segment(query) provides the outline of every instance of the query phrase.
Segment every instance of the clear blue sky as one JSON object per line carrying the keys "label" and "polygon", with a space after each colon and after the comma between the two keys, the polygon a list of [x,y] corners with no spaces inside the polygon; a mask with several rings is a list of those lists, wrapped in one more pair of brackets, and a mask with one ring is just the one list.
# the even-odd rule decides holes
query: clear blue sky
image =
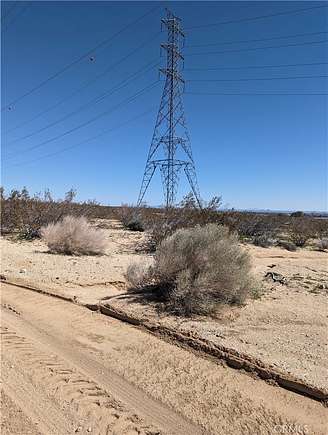
{"label": "clear blue sky", "polygon": [[[186,80],[185,108],[202,198],[207,199],[216,194],[221,194],[226,205],[238,208],[325,210],[327,190],[327,95],[277,95],[289,93],[328,93],[327,77],[327,43],[315,43],[328,39],[327,7],[248,21],[242,19],[323,5],[326,2],[175,2],[157,3],[159,7],[139,22],[119,34],[116,38],[24,98],[19,98],[92,48],[156,6],[156,2],[14,2],[2,2],[2,107],[20,99],[2,112],[2,183],[6,189],[25,186],[32,192],[38,192],[47,187],[59,198],[71,187],[78,189],[78,200],[94,198],[105,204],[133,203],[137,198],[161,94],[163,81],[130,103],[119,104],[158,79],[157,67],[147,70],[147,64],[165,61],[160,56],[159,43],[165,40],[165,33],[159,34],[161,18],[167,5],[181,18],[186,29],[185,65],[184,76]],[[70,117],[66,116],[144,68],[142,72],[125,87]],[[154,180],[146,197],[147,203],[157,205],[163,201],[159,174]],[[56,140],[37,146],[105,112],[110,113]],[[116,66],[80,91],[68,98],[86,82],[102,74],[111,65]],[[66,119],[30,137],[15,141],[61,119]],[[256,39],[277,38],[291,35],[300,36],[262,41],[242,42]],[[188,190],[182,178],[179,198]],[[88,139],[112,127],[109,132],[92,141]],[[235,81],[189,81],[187,80],[239,79]],[[243,21],[212,26],[207,24],[239,20]],[[244,80],[282,77],[287,78],[280,80]],[[136,50],[144,41],[149,41],[143,48]],[[313,65],[278,66],[304,63]],[[272,46],[276,47],[254,50],[248,49]],[[252,68],[258,66],[276,66],[272,68]],[[213,95],[232,92],[238,95]],[[47,110],[65,98],[65,102]],[[117,63],[134,50],[134,54]],[[265,93],[274,95],[241,95]]]}

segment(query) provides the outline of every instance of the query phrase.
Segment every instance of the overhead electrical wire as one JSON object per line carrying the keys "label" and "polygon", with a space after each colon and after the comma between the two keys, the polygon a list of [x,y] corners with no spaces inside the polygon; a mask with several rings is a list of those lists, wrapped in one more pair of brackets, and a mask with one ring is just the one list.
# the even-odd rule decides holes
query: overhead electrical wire
{"label": "overhead electrical wire", "polygon": [[[10,20],[10,16],[9,18],[9,22],[2,27],[1,29],[2,31],[6,31],[17,19],[22,13],[23,13],[31,6],[32,2],[25,2],[25,3],[20,10],[18,10],[16,14]],[[22,2],[18,2],[16,3],[20,3]]]}
{"label": "overhead electrical wire", "polygon": [[102,101],[114,93],[120,90],[135,80],[138,76],[143,75],[149,71],[155,68],[158,64],[157,62],[154,66],[154,61],[152,61],[122,81],[118,84],[84,104],[75,110],[65,115],[57,120],[50,123],[33,132],[8,142],[6,144],[12,144],[16,143],[40,133],[64,121],[74,115]]}
{"label": "overhead electrical wire", "polygon": [[141,16],[131,22],[109,37],[99,43],[77,58],[72,61],[40,83],[31,89],[4,106],[1,110],[4,110],[12,106],[23,99],[42,87],[68,70],[80,62],[84,59],[92,54],[97,50],[109,43],[126,30],[140,21],[162,6],[157,4],[157,5],[147,12]]}
{"label": "overhead electrical wire", "polygon": [[246,66],[240,67],[236,66],[224,67],[214,67],[192,68],[184,68],[184,71],[198,71],[231,70],[240,70],[249,69],[280,68],[287,67],[304,66],[308,66],[327,65],[328,63],[328,62],[314,62],[310,63],[301,63],[289,64],[267,65],[262,65]]}
{"label": "overhead electrical wire", "polygon": [[115,62],[104,69],[103,71],[92,78],[83,82],[81,86],[65,97],[54,104],[50,106],[45,110],[41,111],[31,118],[16,126],[12,128],[5,131],[6,134],[16,130],[22,127],[56,108],[65,102],[69,100],[94,83],[98,80],[106,75],[115,68],[137,52],[149,44],[149,43],[154,41],[154,38],[158,36],[161,32],[157,32],[140,44],[126,55],[122,57],[119,61]]}
{"label": "overhead electrical wire", "polygon": [[238,92],[234,93],[230,92],[218,92],[220,93],[214,92],[190,92],[186,91],[184,95],[204,95],[208,96],[211,95],[232,96],[286,96],[324,96],[328,95],[328,93],[322,93],[324,92],[316,93],[289,93],[273,92],[267,93],[269,92],[257,93],[242,93]]}
{"label": "overhead electrical wire", "polygon": [[65,147],[53,152],[36,158],[25,162],[22,162],[9,165],[9,167],[16,166],[20,166],[24,165],[48,158],[62,153],[92,141],[102,136],[103,136],[109,132],[119,129],[126,125],[139,119],[148,114],[154,110],[155,106],[153,106],[146,111],[141,114],[134,117],[114,127],[107,129],[96,135],[86,139],[82,141],[67,147]]}
{"label": "overhead electrical wire", "polygon": [[302,79],[323,78],[327,78],[328,76],[328,75],[318,75],[316,76],[295,76],[281,77],[259,78],[248,78],[226,79],[198,79],[184,80],[187,82],[225,82],[230,81],[234,82],[245,81],[261,81],[282,80],[287,80]]}
{"label": "overhead electrical wire", "polygon": [[[96,121],[106,115],[131,102],[135,100],[146,92],[155,87],[155,85],[159,83],[159,79],[151,84],[142,89],[132,96],[127,98],[115,106],[80,124],[56,136],[46,140],[40,143],[24,149],[19,151],[20,154],[28,152],[41,147],[47,144],[57,140],[82,128]],[[17,157],[17,152],[15,152],[10,154],[2,160],[7,160],[13,157]]]}
{"label": "overhead electrical wire", "polygon": [[200,47],[215,46],[226,45],[235,44],[248,43],[275,40],[293,38],[297,37],[310,36],[322,34],[327,34],[328,32],[326,31],[321,31],[319,32],[313,32],[307,33],[297,34],[282,36],[278,36],[274,37],[257,39],[245,40],[231,41],[227,42],[213,43],[208,44],[190,45],[189,44],[184,47],[186,48],[193,48]]}
{"label": "overhead electrical wire", "polygon": [[238,49],[221,51],[207,52],[185,53],[185,56],[203,55],[212,54],[220,54],[227,53],[242,52],[251,51],[262,50],[280,48],[288,47],[303,46],[307,45],[320,44],[328,42],[328,40],[321,40],[319,41],[313,41],[300,43],[290,44],[281,45],[275,46],[259,47],[242,49]]}
{"label": "overhead electrical wire", "polygon": [[312,10],[328,7],[328,5],[321,5],[319,6],[313,6],[308,8],[296,9],[288,11],[283,11],[276,13],[256,16],[254,17],[244,18],[233,20],[224,21],[213,23],[197,25],[185,28],[186,31],[191,30],[204,28],[209,27],[231,24],[243,22],[259,20],[273,17],[300,13]]}
{"label": "overhead electrical wire", "polygon": [[13,4],[9,7],[7,9],[2,15],[1,17],[1,21],[4,21],[11,12],[16,8],[19,3],[20,2],[16,1],[11,3]]}

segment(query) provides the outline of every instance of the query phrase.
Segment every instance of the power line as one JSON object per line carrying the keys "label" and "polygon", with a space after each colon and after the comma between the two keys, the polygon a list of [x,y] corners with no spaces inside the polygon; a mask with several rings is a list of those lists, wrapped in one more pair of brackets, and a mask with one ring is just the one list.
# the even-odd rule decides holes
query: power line
{"label": "power line", "polygon": [[315,41],[307,42],[292,44],[281,45],[275,46],[261,47],[242,49],[237,49],[224,51],[208,52],[190,53],[186,53],[186,56],[200,55],[215,54],[231,53],[238,52],[254,51],[258,50],[262,50],[278,48],[290,47],[299,46],[311,45],[315,44],[319,44],[328,42],[328,40],[321,40],[319,41]]}
{"label": "power line", "polygon": [[[158,65],[154,65],[154,60],[142,68],[112,88],[108,90],[103,94],[99,95],[77,109],[62,117],[31,133],[8,142],[8,144],[12,144],[28,138],[33,136],[39,133],[64,121],[74,115],[93,105],[98,103],[109,96],[126,86],[133,81],[140,75],[144,74],[152,69]],[[151,67],[148,65],[152,65]]]}
{"label": "power line", "polygon": [[101,73],[96,75],[94,78],[84,81],[80,87],[56,103],[44,110],[40,112],[31,118],[16,126],[10,129],[5,132],[6,134],[16,130],[22,127],[61,105],[75,96],[95,82],[106,75],[111,71],[130,57],[146,46],[156,38],[161,32],[157,32],[150,37],[146,39],[143,43],[140,44],[126,55],[118,61],[112,64],[105,68]]}
{"label": "power line", "polygon": [[153,106],[146,111],[142,113],[142,114],[132,118],[131,119],[120,124],[115,127],[107,129],[96,135],[90,138],[88,138],[82,141],[67,147],[65,147],[61,149],[56,151],[39,157],[28,161],[10,165],[9,167],[16,166],[20,166],[31,163],[60,154],[69,150],[77,147],[94,140],[110,132],[123,127],[124,126],[136,120],[141,118],[154,110],[155,106]]}
{"label": "power line", "polygon": [[208,96],[211,95],[232,96],[285,96],[323,96],[328,95],[328,93],[281,93],[273,92],[267,93],[269,92],[261,93],[239,93],[222,92],[218,93],[190,92],[185,92],[186,95],[204,95]]}
{"label": "power line", "polygon": [[256,20],[285,15],[301,13],[306,11],[328,7],[327,5],[323,5],[321,6],[315,6],[308,8],[299,9],[287,11],[284,11],[272,14],[263,15],[247,18],[243,18],[235,20],[224,21],[220,22],[212,23],[201,25],[192,26],[184,30],[187,30],[210,27],[214,26],[230,24]]}
{"label": "power line", "polygon": [[97,50],[110,42],[130,27],[134,25],[159,8],[162,5],[156,5],[156,6],[144,14],[121,29],[113,35],[109,37],[102,41],[92,48],[56,72],[33,88],[26,92],[26,93],[15,99],[3,107],[2,110],[4,110],[9,107],[15,104],[27,96],[28,96],[63,73],[80,62],[84,59],[92,54]]}
{"label": "power line", "polygon": [[263,81],[280,80],[301,79],[322,78],[327,78],[328,76],[328,75],[319,75],[315,76],[295,76],[281,77],[261,78],[249,78],[229,79],[198,79],[186,80],[186,82],[221,82],[234,81],[232,82],[238,81],[236,82],[243,81]]}
{"label": "power line", "polygon": [[194,48],[198,47],[215,46],[225,45],[244,43],[259,42],[266,41],[284,39],[299,37],[316,35],[323,34],[327,34],[328,32],[326,31],[322,31],[320,32],[316,32],[297,34],[267,38],[256,39],[248,40],[244,40],[234,41],[215,43],[208,44],[192,45],[186,45],[186,48]]}
{"label": "power line", "polygon": [[[9,26],[13,24],[21,14],[25,12],[32,4],[32,2],[25,2],[25,3],[21,9],[12,17],[11,21],[10,21],[2,28],[2,32],[3,31],[7,30]],[[18,1],[17,3],[19,3]]]}
{"label": "power line", "polygon": [[6,12],[3,15],[2,13],[1,21],[4,21],[7,16],[10,15],[10,14],[17,6],[19,2],[17,1],[13,2],[11,3],[13,3],[11,7],[8,7]]}
{"label": "power line", "polygon": [[188,71],[203,71],[222,70],[237,70],[252,69],[273,68],[291,67],[300,66],[310,66],[323,65],[327,65],[328,63],[328,62],[314,62],[312,63],[302,63],[290,64],[268,65],[261,65],[238,67],[217,67],[195,68],[186,68],[183,70]]}
{"label": "power line", "polygon": [[[94,122],[104,116],[114,111],[120,107],[133,101],[146,92],[151,89],[157,84],[159,83],[159,79],[151,84],[142,89],[132,96],[127,98],[117,105],[110,109],[105,111],[98,115],[85,122],[58,135],[42,142],[36,145],[34,145],[19,152],[21,153],[25,153],[41,147],[47,144],[57,140],[65,136],[86,126]],[[17,153],[9,154],[7,158],[15,157]]]}

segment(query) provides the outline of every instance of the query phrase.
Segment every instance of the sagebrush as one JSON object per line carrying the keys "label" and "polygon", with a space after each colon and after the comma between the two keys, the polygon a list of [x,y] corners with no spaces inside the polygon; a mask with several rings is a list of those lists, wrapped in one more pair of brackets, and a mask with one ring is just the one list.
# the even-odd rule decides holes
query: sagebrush
{"label": "sagebrush", "polygon": [[48,247],[50,252],[71,255],[95,255],[104,254],[106,247],[106,243],[103,231],[92,227],[85,217],[64,216],[59,222],[49,224],[46,226],[41,228],[41,235]]}
{"label": "sagebrush", "polygon": [[239,304],[243,303],[254,287],[254,280],[251,274],[250,256],[239,246],[237,234],[230,234],[228,228],[214,224],[208,224],[202,227],[198,226],[192,229],[179,229],[160,243],[154,257],[154,264],[149,269],[145,270],[136,265],[130,267],[127,271],[127,278],[134,288],[138,289],[143,288],[151,289],[162,301],[166,309],[180,315],[189,316],[193,314],[209,314],[213,312],[218,304]]}

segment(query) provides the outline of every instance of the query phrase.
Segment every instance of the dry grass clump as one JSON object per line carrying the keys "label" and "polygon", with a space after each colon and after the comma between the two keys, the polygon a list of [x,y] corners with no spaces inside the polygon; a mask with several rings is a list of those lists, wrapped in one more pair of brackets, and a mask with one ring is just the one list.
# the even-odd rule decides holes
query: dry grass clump
{"label": "dry grass clump", "polygon": [[142,287],[150,289],[162,300],[165,308],[176,314],[187,316],[194,314],[209,314],[213,312],[218,304],[242,304],[255,285],[252,277],[249,255],[238,245],[238,237],[234,234],[229,234],[229,230],[225,227],[214,224],[209,224],[202,227],[198,226],[191,229],[180,229],[162,241],[155,254],[153,266],[147,270],[142,270],[140,266],[131,266],[127,272],[127,278],[134,288],[138,289]]}
{"label": "dry grass clump", "polygon": [[46,226],[41,228],[41,235],[43,239],[52,253],[58,253],[70,255],[96,255],[104,253],[106,245],[104,234],[102,230],[96,229],[91,227],[86,218],[82,217],[66,216],[58,222],[49,224]]}

